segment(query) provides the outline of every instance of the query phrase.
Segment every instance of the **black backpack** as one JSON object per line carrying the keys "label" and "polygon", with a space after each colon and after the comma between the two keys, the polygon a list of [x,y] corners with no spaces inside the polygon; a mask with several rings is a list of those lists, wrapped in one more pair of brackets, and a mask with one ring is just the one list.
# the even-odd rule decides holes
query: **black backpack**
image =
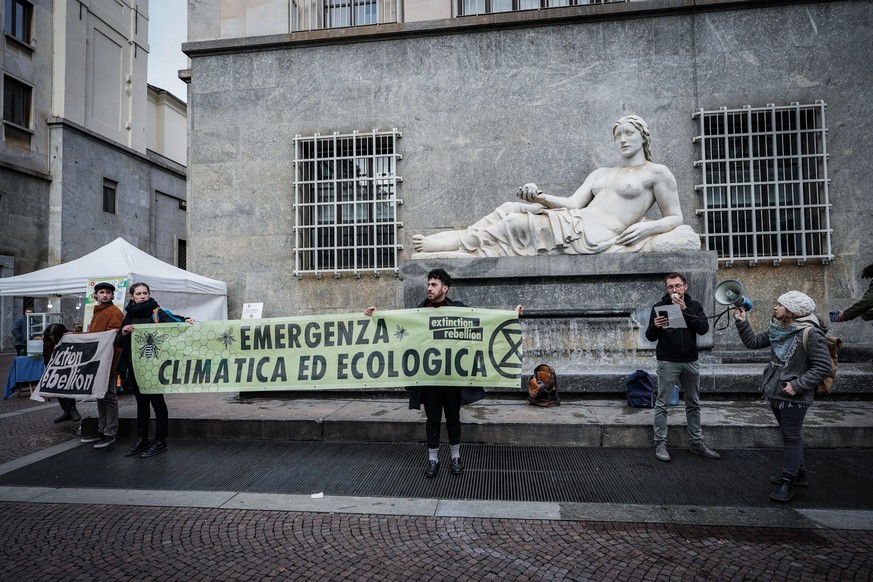
{"label": "black backpack", "polygon": [[638,370],[627,377],[627,403],[629,407],[650,408],[654,407],[656,396],[656,391],[650,375],[645,370]]}
{"label": "black backpack", "polygon": [[546,364],[540,364],[534,370],[533,374],[528,381],[528,402],[532,405],[544,407],[550,407],[560,405],[560,399],[558,394],[556,373],[552,367]]}

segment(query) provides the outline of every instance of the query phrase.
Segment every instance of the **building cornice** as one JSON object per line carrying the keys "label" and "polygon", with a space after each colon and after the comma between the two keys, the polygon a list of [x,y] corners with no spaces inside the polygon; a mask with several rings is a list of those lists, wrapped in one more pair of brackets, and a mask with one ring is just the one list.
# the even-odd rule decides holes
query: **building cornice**
{"label": "building cornice", "polygon": [[497,13],[437,20],[395,23],[353,27],[321,29],[283,34],[208,40],[182,43],[182,51],[189,57],[195,57],[329,45],[371,42],[411,37],[458,34],[525,27],[539,27],[586,22],[743,9],[768,8],[784,5],[807,4],[849,0],[648,0],[637,2],[619,2],[547,9]]}
{"label": "building cornice", "polygon": [[70,130],[81,135],[100,142],[106,146],[141,160],[146,163],[156,166],[183,179],[187,179],[187,167],[177,163],[151,150],[147,150],[146,155],[129,147],[107,138],[78,124],[67,119],[56,116],[50,116],[46,121],[50,130],[59,127]]}

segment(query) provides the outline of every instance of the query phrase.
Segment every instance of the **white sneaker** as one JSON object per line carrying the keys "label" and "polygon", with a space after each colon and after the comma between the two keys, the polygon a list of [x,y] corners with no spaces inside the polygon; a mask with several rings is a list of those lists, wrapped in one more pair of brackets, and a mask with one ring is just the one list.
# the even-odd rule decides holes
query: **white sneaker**
{"label": "white sneaker", "polygon": [[672,459],[669,454],[665,443],[659,443],[656,447],[655,454],[656,458],[661,461],[668,462]]}

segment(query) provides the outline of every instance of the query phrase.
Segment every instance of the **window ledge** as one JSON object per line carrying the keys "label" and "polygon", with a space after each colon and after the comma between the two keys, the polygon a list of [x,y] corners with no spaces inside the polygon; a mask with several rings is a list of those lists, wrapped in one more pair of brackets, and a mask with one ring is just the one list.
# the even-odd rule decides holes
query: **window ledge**
{"label": "window ledge", "polygon": [[36,49],[35,44],[35,39],[31,38],[30,42],[26,42],[15,36],[9,33],[5,33],[5,37],[14,45],[26,50],[32,54]]}
{"label": "window ledge", "polygon": [[33,135],[34,131],[31,129],[20,125],[14,122],[7,120],[3,120],[3,125],[28,134]]}

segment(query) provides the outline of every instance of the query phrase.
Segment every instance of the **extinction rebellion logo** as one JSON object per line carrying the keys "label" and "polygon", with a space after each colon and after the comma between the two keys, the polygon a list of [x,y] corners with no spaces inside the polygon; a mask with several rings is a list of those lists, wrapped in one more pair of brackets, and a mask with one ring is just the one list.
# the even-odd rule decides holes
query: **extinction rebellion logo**
{"label": "extinction rebellion logo", "polygon": [[434,340],[463,340],[480,342],[483,341],[484,335],[479,318],[469,317],[436,316],[429,318],[429,330],[432,331]]}

